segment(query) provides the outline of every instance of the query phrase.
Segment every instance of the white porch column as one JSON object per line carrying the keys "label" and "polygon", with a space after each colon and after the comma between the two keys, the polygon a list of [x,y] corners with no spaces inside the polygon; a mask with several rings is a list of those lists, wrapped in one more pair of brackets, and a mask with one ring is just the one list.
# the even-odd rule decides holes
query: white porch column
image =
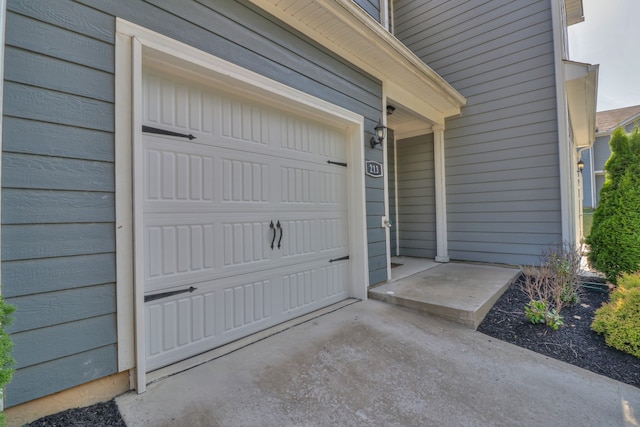
{"label": "white porch column", "polygon": [[443,125],[433,125],[434,141],[434,160],[435,182],[436,227],[436,239],[437,249],[435,261],[444,263],[449,262],[447,238],[447,223],[445,173],[444,127]]}

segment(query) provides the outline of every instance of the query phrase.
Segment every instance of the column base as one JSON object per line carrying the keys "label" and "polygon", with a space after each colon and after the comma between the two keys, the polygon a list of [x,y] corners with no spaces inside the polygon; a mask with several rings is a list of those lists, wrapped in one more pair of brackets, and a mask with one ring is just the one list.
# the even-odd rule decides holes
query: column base
{"label": "column base", "polygon": [[436,256],[434,260],[437,262],[442,263],[448,263],[450,260],[451,259],[447,256]]}

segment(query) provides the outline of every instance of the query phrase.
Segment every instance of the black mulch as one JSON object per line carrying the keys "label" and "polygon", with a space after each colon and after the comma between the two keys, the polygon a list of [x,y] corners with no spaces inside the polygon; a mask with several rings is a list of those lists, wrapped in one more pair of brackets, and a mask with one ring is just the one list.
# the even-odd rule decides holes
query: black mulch
{"label": "black mulch", "polygon": [[26,425],[29,427],[95,427],[109,426],[126,427],[114,399],[110,401],[82,408],[74,408],[55,414],[44,417]]}
{"label": "black mulch", "polygon": [[608,300],[608,294],[594,291],[581,290],[581,300],[578,304],[564,308],[561,313],[565,324],[557,332],[544,325],[533,325],[525,318],[524,309],[527,299],[521,289],[518,281],[506,291],[490,311],[477,330],[490,336],[580,367],[636,387],[640,387],[640,359],[636,357],[607,346],[603,337],[589,329],[595,314],[595,310]]}

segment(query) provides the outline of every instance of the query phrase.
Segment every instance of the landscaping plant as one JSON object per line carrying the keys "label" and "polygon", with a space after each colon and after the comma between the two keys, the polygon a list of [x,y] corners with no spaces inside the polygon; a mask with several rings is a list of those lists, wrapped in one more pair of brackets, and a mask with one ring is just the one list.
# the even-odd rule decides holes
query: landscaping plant
{"label": "landscaping plant", "polygon": [[596,332],[604,335],[607,345],[640,358],[640,273],[629,274],[625,272],[618,280],[617,288],[610,294],[610,301],[597,310],[591,327]]}
{"label": "landscaping plant", "polygon": [[553,279],[553,287],[552,294],[556,307],[559,312],[564,304],[575,304],[579,302],[580,267],[582,256],[582,251],[573,244],[565,241],[563,244],[552,246],[542,252],[542,264],[546,265],[550,268]]}
{"label": "landscaping plant", "polygon": [[[4,297],[0,294],[0,398],[3,398],[3,393],[5,385],[10,382],[13,375],[15,362],[14,358],[10,355],[13,348],[13,343],[11,337],[6,331],[6,327],[10,325],[12,321],[11,314],[15,311],[15,307],[5,302]],[[4,413],[0,411],[0,425],[5,425]]]}
{"label": "landscaping plant", "polygon": [[523,268],[524,278],[520,288],[527,296],[529,301],[525,307],[525,317],[533,324],[545,324],[555,330],[564,324],[561,312],[566,305],[578,303],[579,299],[578,291],[580,282],[579,275],[581,252],[575,245],[567,242],[560,245],[551,246],[542,253],[540,267],[527,266]]}
{"label": "landscaping plant", "polygon": [[604,274],[609,282],[616,284],[621,273],[633,273],[640,270],[640,132],[636,126],[633,132],[627,136],[623,128],[616,129],[612,135],[610,143],[612,153],[604,168],[606,176],[605,182],[600,193],[600,202],[594,213],[592,230],[586,241],[590,248],[588,259],[591,266]]}

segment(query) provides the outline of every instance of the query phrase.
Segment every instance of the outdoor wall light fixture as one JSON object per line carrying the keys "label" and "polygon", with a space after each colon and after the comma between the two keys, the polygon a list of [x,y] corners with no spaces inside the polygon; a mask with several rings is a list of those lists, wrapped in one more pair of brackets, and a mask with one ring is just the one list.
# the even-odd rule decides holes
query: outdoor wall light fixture
{"label": "outdoor wall light fixture", "polygon": [[375,129],[374,127],[375,132],[374,136],[371,137],[370,142],[371,148],[375,148],[376,145],[382,145],[382,143],[386,135],[386,132],[387,128],[379,121],[375,127]]}
{"label": "outdoor wall light fixture", "polygon": [[581,160],[579,160],[577,164],[578,172],[579,173],[581,174],[582,173],[585,166],[584,162]]}

